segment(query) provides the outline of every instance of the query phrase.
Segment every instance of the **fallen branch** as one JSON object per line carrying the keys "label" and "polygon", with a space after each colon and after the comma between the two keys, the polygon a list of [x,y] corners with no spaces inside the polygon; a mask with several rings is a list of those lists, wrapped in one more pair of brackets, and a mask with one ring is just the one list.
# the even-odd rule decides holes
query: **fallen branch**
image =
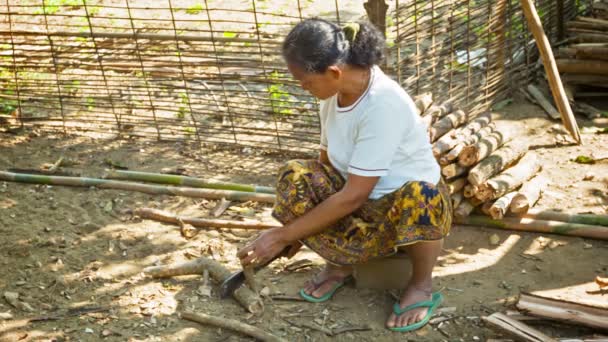
{"label": "fallen branch", "polygon": [[514,320],[506,315],[498,312],[483,318],[483,320],[493,327],[521,341],[532,342],[556,342],[558,341],[529,326],[519,321]]}
{"label": "fallen branch", "polygon": [[164,211],[150,208],[138,208],[133,213],[145,219],[150,219],[166,223],[179,224],[180,220],[184,223],[191,225],[198,228],[235,228],[240,229],[261,230],[281,227],[281,225],[268,223],[256,222],[245,222],[232,220],[212,219],[190,218],[180,217]]}
{"label": "fallen branch", "polygon": [[577,303],[538,296],[527,293],[522,293],[516,305],[519,310],[534,316],[557,320],[572,324],[583,325],[593,328],[608,330],[608,310]]}
{"label": "fallen branch", "polygon": [[183,187],[163,186],[143,184],[123,181],[115,181],[103,179],[80,177],[74,177],[52,176],[15,173],[0,171],[0,180],[25,183],[68,186],[85,187],[96,187],[102,189],[114,189],[140,192],[155,195],[168,195],[198,198],[217,199],[225,198],[229,200],[246,201],[255,201],[267,203],[274,203],[275,196],[271,194],[236,191],[204,189]]}
{"label": "fallen branch", "polygon": [[491,218],[483,216],[476,216],[460,217],[455,215],[456,222],[463,225],[480,226],[510,230],[544,233],[549,233],[561,235],[574,236],[604,240],[608,240],[608,231],[607,227],[555,221],[538,220],[527,218],[518,218],[506,217],[500,220],[495,220]]}
{"label": "fallen branch", "polygon": [[[185,275],[198,275],[203,274],[204,270],[208,270],[209,274],[216,282],[221,283],[232,274],[220,263],[214,260],[205,257],[201,257],[191,261],[176,264],[146,267],[143,271],[145,275],[157,278],[164,278]],[[232,296],[236,301],[248,311],[255,314],[259,314],[263,312],[264,308],[263,302],[259,296],[251,290],[245,286],[242,286],[233,292]]]}
{"label": "fallen branch", "polygon": [[237,320],[231,319],[224,317],[216,317],[200,313],[187,312],[183,312],[179,314],[184,319],[206,325],[211,325],[217,327],[234,331],[253,337],[258,340],[268,342],[285,342],[287,341],[269,333],[261,329],[242,322]]}

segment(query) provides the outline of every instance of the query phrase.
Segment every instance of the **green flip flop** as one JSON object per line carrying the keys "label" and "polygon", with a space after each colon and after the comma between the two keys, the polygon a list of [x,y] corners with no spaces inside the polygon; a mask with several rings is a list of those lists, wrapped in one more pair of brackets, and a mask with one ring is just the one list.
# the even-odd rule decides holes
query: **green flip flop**
{"label": "green flip flop", "polygon": [[351,276],[348,276],[344,278],[340,278],[330,277],[319,283],[314,283],[317,287],[321,286],[324,282],[340,279],[340,281],[335,283],[333,287],[326,293],[320,297],[315,297],[304,292],[304,288],[300,290],[299,295],[304,299],[309,302],[315,303],[319,303],[324,302],[330,299],[335,293],[339,289],[344,286],[347,281],[350,280]]}
{"label": "green flip flop", "polygon": [[394,304],[393,309],[395,315],[399,316],[406,312],[416,308],[428,307],[428,311],[424,318],[420,321],[407,326],[399,327],[392,327],[388,329],[390,330],[398,332],[408,332],[416,330],[421,328],[428,323],[435,309],[440,305],[443,300],[443,296],[438,292],[432,293],[432,299],[430,300],[419,302],[408,306],[404,308],[400,308],[400,306],[398,302]]}

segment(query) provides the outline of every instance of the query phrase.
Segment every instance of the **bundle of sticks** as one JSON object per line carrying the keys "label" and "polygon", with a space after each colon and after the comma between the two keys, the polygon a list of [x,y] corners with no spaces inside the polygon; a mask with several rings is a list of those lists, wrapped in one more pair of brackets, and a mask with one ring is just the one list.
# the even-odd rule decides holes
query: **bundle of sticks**
{"label": "bundle of sticks", "polygon": [[568,36],[567,44],[559,49],[556,62],[562,77],[563,82],[571,102],[576,98],[576,102],[573,102],[573,109],[591,119],[601,116],[601,111],[585,102],[595,99],[604,98],[608,95],[608,1],[601,1],[592,3],[593,8],[592,16],[580,16],[566,24]]}
{"label": "bundle of sticks", "polygon": [[540,169],[540,164],[536,154],[528,151],[529,145],[521,139],[516,139],[516,129],[507,123],[492,122],[491,113],[487,112],[471,118],[466,112],[453,106],[448,102],[433,105],[432,94],[428,93],[413,98],[424,123],[428,124],[429,137],[433,145],[433,153],[441,167],[441,172],[451,194],[456,221],[463,221],[477,206],[484,213],[500,220],[509,211],[522,216],[535,204],[548,181],[543,176],[536,176]]}

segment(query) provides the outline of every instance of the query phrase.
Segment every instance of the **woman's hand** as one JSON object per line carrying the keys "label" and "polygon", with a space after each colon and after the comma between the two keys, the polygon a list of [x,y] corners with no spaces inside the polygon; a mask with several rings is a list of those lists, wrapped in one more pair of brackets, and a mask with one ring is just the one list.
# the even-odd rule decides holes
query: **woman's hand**
{"label": "woman's hand", "polygon": [[237,255],[241,260],[242,265],[246,266],[250,264],[259,265],[263,265],[281,252],[287,246],[292,245],[287,256],[291,257],[298,251],[301,246],[300,242],[292,243],[285,240],[282,233],[281,228],[275,228],[263,232],[253,241],[238,251]]}

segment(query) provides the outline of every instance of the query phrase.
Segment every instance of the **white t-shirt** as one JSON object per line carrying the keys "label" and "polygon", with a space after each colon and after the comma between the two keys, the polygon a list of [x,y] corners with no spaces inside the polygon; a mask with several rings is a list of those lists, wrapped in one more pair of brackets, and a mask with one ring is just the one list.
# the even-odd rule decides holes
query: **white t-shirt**
{"label": "white t-shirt", "polygon": [[320,105],[321,133],[321,148],[327,150],[331,164],[347,179],[349,173],[362,176],[380,176],[379,181],[368,198],[377,199],[396,190],[409,181],[424,181],[437,184],[440,178],[440,169],[434,157],[426,128],[417,114],[413,100],[397,83],[384,74],[379,67],[374,65],[368,87],[361,97],[349,107],[338,107],[337,95],[322,101]]}

